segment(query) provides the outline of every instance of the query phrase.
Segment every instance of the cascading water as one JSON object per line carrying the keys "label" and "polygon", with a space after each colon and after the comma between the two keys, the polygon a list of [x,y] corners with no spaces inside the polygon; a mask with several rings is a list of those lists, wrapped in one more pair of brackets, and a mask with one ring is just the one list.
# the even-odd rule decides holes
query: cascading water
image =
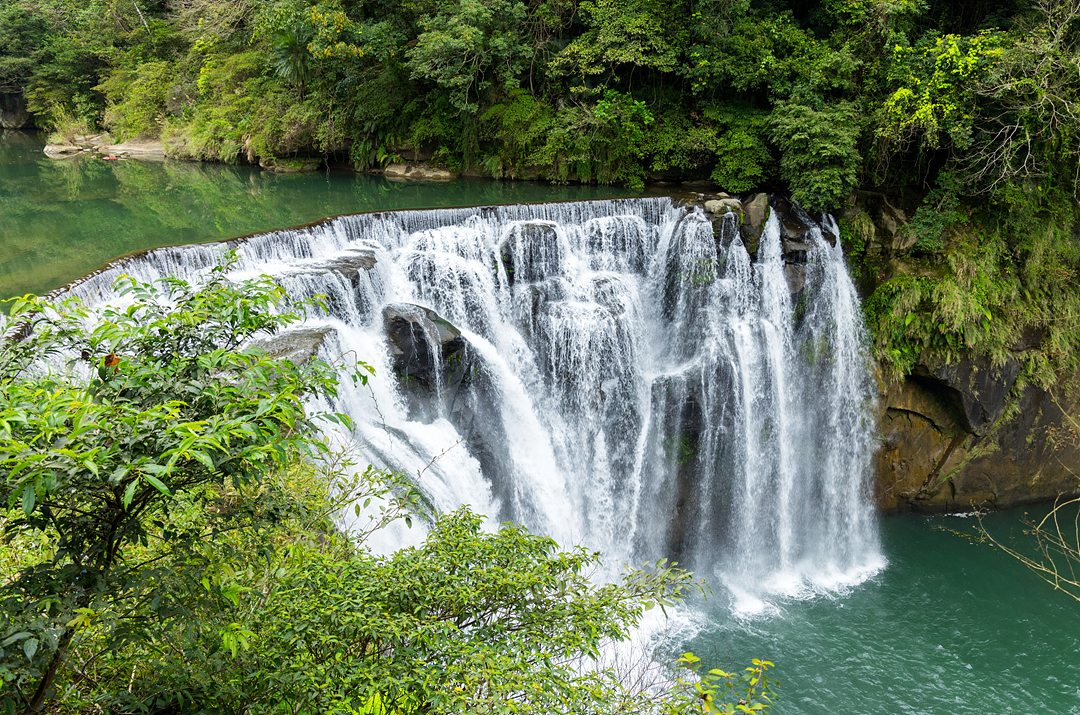
{"label": "cascading water", "polygon": [[[356,419],[355,443],[367,461],[412,475],[427,504],[446,510],[467,502],[493,519],[520,521],[565,543],[581,543],[600,550],[610,559],[638,563],[666,555],[723,580],[735,594],[795,593],[856,582],[882,564],[867,486],[873,431],[867,420],[873,400],[857,297],[846,271],[834,224],[821,227],[802,214],[801,265],[786,264],[780,219],[771,212],[752,262],[732,214],[715,227],[699,209],[685,209],[664,198],[392,213],[341,216],[315,227],[255,236],[242,244],[238,274],[272,274],[295,300],[323,294],[329,312],[308,318],[309,325],[324,325],[320,350],[329,360],[352,351],[378,370],[369,390],[344,385],[336,408]],[[117,272],[148,281],[168,272],[192,275],[218,261],[219,247],[192,246],[151,251],[81,282],[71,289],[93,300],[108,299]]]}

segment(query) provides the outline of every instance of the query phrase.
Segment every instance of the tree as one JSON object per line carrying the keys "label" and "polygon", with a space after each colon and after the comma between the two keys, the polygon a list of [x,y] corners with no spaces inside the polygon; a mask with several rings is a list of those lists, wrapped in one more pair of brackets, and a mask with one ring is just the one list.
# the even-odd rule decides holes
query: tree
{"label": "tree", "polygon": [[625,75],[627,87],[631,85],[634,69],[647,68],[662,72],[673,72],[676,68],[679,55],[685,40],[681,32],[669,38],[664,19],[680,9],[677,4],[675,8],[650,0],[586,0],[580,4],[580,10],[586,14],[588,30],[569,44],[550,64],[555,71],[584,79],[589,76],[610,74],[617,81],[624,78],[618,74],[630,69]]}
{"label": "tree", "polygon": [[[285,295],[268,277],[232,284],[225,275],[237,259],[232,255],[195,286],[171,277],[149,285],[122,277],[116,287],[134,303],[93,313],[75,299],[54,307],[31,297],[15,301],[11,314],[19,332],[0,349],[0,494],[9,511],[0,531],[7,542],[25,532],[47,533],[55,547],[0,587],[0,669],[6,702],[20,701],[30,712],[40,711],[50,694],[58,670],[81,621],[120,604],[151,602],[158,620],[176,616],[173,601],[158,590],[161,575],[156,563],[130,558],[135,546],[195,539],[205,536],[199,528],[177,534],[168,527],[166,517],[179,498],[211,485],[252,483],[296,454],[312,453],[320,444],[310,440],[314,422],[304,411],[303,400],[310,395],[334,395],[336,378],[331,368],[320,362],[294,363],[269,357],[250,342],[300,318],[294,310],[276,311]],[[117,622],[112,638],[119,642],[138,636],[139,620]]]}
{"label": "tree", "polygon": [[625,640],[648,606],[669,605],[696,587],[689,573],[663,563],[650,570],[630,570],[619,584],[594,582],[590,572],[599,565],[600,555],[580,548],[564,551],[550,538],[534,535],[519,525],[505,524],[495,533],[485,533],[481,517],[464,508],[438,518],[422,546],[401,550],[387,557],[374,557],[341,542],[338,549],[319,546],[294,553],[291,563],[248,627],[257,636],[242,657],[250,688],[288,702],[294,712],[348,712],[382,706],[388,712],[615,712],[640,709],[649,696],[623,683],[613,669],[592,665],[606,643]]}
{"label": "tree", "polygon": [[857,187],[861,159],[858,150],[862,121],[856,105],[850,102],[837,102],[826,105],[812,94],[808,97],[796,97],[778,104],[770,116],[770,122],[775,132],[774,140],[780,151],[780,174],[790,184],[792,196],[809,211],[827,211],[836,208],[850,191]]}
{"label": "tree", "polygon": [[308,46],[315,38],[314,28],[304,20],[298,20],[276,31],[272,39],[272,65],[276,73],[289,85],[298,85],[301,99],[304,97],[306,83],[311,79],[314,61]]}
{"label": "tree", "polygon": [[423,19],[424,31],[418,36],[415,46],[407,50],[408,65],[414,78],[431,80],[448,92],[452,104],[462,112],[476,114],[483,92],[496,85],[507,92],[517,88],[520,77],[532,58],[533,51],[522,32],[528,13],[526,4],[518,0],[460,0],[452,3],[439,3],[436,11]]}

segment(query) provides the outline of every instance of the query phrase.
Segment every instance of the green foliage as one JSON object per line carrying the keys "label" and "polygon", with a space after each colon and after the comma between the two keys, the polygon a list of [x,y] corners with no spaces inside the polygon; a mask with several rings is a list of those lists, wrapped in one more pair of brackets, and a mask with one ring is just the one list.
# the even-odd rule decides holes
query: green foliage
{"label": "green foliage", "polygon": [[528,170],[528,162],[533,160],[533,155],[543,143],[554,120],[554,112],[546,105],[538,101],[525,90],[520,89],[509,92],[505,102],[494,105],[481,116],[486,139],[492,140],[497,152],[490,156],[485,166],[495,178],[514,178]]}
{"label": "green foliage", "polygon": [[688,681],[678,681],[685,688],[681,697],[668,707],[668,713],[673,715],[699,709],[707,715],[734,715],[738,713],[753,713],[771,709],[774,694],[773,689],[777,685],[774,679],[765,676],[765,672],[774,663],[757,659],[741,673],[729,672],[719,669],[711,669],[704,674],[700,674],[701,660],[692,653],[686,653],[678,660],[678,666],[693,672],[695,677]]}
{"label": "green foliage", "polygon": [[906,142],[917,136],[928,148],[937,149],[947,141],[958,150],[969,149],[973,140],[973,123],[975,119],[976,90],[978,81],[1001,56],[1002,37],[999,33],[983,32],[971,37],[948,35],[926,39],[922,45],[913,48],[897,45],[894,50],[893,75],[899,87],[882,105],[883,118],[878,129],[878,137],[895,142]]}
{"label": "green foliage", "polygon": [[[1071,362],[1074,327],[1068,294],[1077,264],[1068,211],[1080,186],[1080,74],[1080,6],[1068,0],[1039,0],[959,5],[952,0],[827,0],[816,5],[738,0],[585,0],[411,0],[405,3],[207,0],[155,3],[12,0],[0,13],[0,92],[19,85],[39,123],[64,140],[105,126],[122,138],[160,134],[174,156],[224,161],[279,162],[292,155],[338,152],[362,169],[423,157],[454,168],[477,167],[494,176],[643,184],[648,177],[711,179],[731,193],[786,189],[808,211],[837,210],[856,188],[904,196],[914,254],[906,259],[916,276],[938,287],[882,286],[886,300],[921,306],[927,320],[879,328],[896,339],[882,355],[906,354],[897,365],[911,365],[918,350],[973,351],[1004,357],[1007,338],[1027,329],[1046,332],[1046,351],[1028,360],[1043,377]],[[1023,297],[1005,321],[984,330],[978,316],[998,301],[961,301],[955,293],[973,287],[962,275],[969,264],[1011,279],[986,294]],[[858,234],[856,256],[870,250],[868,225],[847,226]],[[965,332],[951,343],[930,334],[942,325]],[[1023,215],[1034,216],[1035,230],[1017,225]]]}
{"label": "green foliage", "polygon": [[[130,604],[150,600],[157,620],[174,616],[171,600],[158,590],[161,575],[154,563],[131,557],[128,547],[195,538],[195,534],[173,532],[161,518],[180,495],[194,493],[209,485],[248,485],[297,454],[312,452],[311,423],[300,402],[306,394],[334,394],[336,374],[320,362],[298,367],[288,360],[270,360],[257,348],[243,346],[253,337],[274,332],[300,317],[294,312],[274,310],[284,296],[268,278],[235,284],[224,279],[233,259],[215,268],[203,284],[195,287],[175,278],[148,285],[122,278],[119,287],[136,301],[129,307],[92,315],[75,300],[55,308],[33,298],[16,300],[11,319],[26,322],[27,336],[0,351],[0,461],[5,475],[0,495],[9,514],[2,527],[6,539],[27,531],[47,534],[56,551],[25,567],[2,587],[0,675],[7,693],[24,692],[28,709],[36,712],[47,697],[71,641],[84,618],[105,610],[122,614]],[[139,637],[144,623],[117,618],[108,637],[117,642]],[[68,360],[66,368],[40,369],[42,359]]]}
{"label": "green foliage", "polygon": [[50,26],[43,14],[33,12],[19,4],[6,4],[0,11],[0,93],[19,94],[33,75],[35,65],[42,60]]}
{"label": "green foliage", "polygon": [[791,187],[792,196],[808,211],[827,211],[839,206],[843,198],[858,185],[858,177],[861,160],[858,150],[858,144],[861,128],[859,112],[854,104],[845,101],[823,105],[811,99],[807,103],[794,99],[779,103],[770,116],[770,123],[775,133],[774,139],[780,150],[780,171]]}
{"label": "green foliage", "polygon": [[167,61],[141,63],[134,70],[116,69],[105,82],[96,89],[104,93],[110,105],[103,119],[105,126],[121,141],[143,137],[158,137],[165,120],[167,94],[174,81],[174,69]]}
{"label": "green foliage", "polygon": [[313,69],[314,59],[308,48],[314,38],[314,29],[307,22],[297,21],[275,32],[272,38],[271,53],[271,63],[275,71],[287,84],[299,86],[302,98],[305,84],[310,79]]}
{"label": "green foliage", "polygon": [[682,37],[670,37],[666,30],[670,25],[665,21],[672,11],[673,7],[651,0],[584,0],[578,7],[586,16],[586,23],[589,29],[569,44],[551,63],[553,71],[581,78],[608,73],[618,76],[620,72],[627,72],[627,83],[635,68],[649,68],[664,72],[673,72],[677,65]]}
{"label": "green foliage", "polygon": [[607,90],[603,99],[590,107],[570,107],[558,112],[548,131],[546,143],[532,156],[533,162],[549,167],[548,177],[558,181],[566,181],[572,171],[581,181],[597,180],[601,183],[624,182],[632,186],[643,186],[645,173],[640,160],[644,152],[643,144],[646,128],[654,122],[654,117],[643,102],[613,90]]}
{"label": "green foliage", "polygon": [[526,4],[517,0],[458,0],[451,3],[438,3],[436,12],[422,19],[424,31],[418,35],[415,46],[407,50],[408,65],[413,77],[430,80],[448,92],[451,103],[461,111],[476,115],[483,95],[492,86],[509,92],[518,86],[518,78],[533,56],[531,50],[519,33],[520,27],[527,17]]}
{"label": "green foliage", "polygon": [[611,671],[580,669],[587,658],[596,658],[603,643],[624,638],[648,604],[678,600],[689,584],[687,574],[665,567],[653,572],[631,572],[621,585],[596,585],[586,575],[598,564],[598,555],[581,550],[559,551],[554,542],[507,523],[494,534],[483,533],[479,517],[464,509],[440,518],[422,546],[399,551],[386,559],[357,555],[347,559],[313,550],[297,554],[260,616],[246,667],[263,680],[258,684],[304,710],[341,711],[375,700],[393,711],[463,712],[510,710],[561,712],[616,708],[630,697]]}
{"label": "green foliage", "polygon": [[[953,239],[943,267],[931,275],[898,274],[879,285],[864,307],[875,338],[876,355],[893,379],[909,373],[918,360],[931,357],[951,361],[972,353],[988,355],[998,365],[1011,355],[1022,363],[1023,377],[1045,388],[1053,385],[1060,376],[1071,374],[1078,364],[1080,339],[1080,256],[1073,233],[1076,222],[1075,209],[1054,214],[1010,212],[1004,221],[994,224],[971,217],[969,226],[957,221],[949,226]],[[1022,348],[1025,334],[1045,336]]]}
{"label": "green foliage", "polygon": [[928,193],[910,221],[901,230],[917,237],[914,246],[915,251],[938,253],[945,249],[945,235],[947,230],[962,230],[968,223],[967,217],[961,210],[959,195],[959,185],[955,178],[947,172],[941,172],[938,177],[935,188]]}
{"label": "green foliage", "polygon": [[728,192],[737,193],[750,191],[763,183],[772,164],[772,156],[767,145],[768,114],[759,110],[721,106],[706,108],[705,117],[717,122],[718,128],[715,147],[716,163],[710,177]]}
{"label": "green foliage", "polygon": [[[490,533],[468,508],[437,517],[422,545],[375,557],[363,545],[373,533],[402,518],[408,525],[417,501],[404,478],[357,466],[319,441],[311,429],[319,417],[349,425],[342,415],[307,415],[303,402],[308,395],[335,395],[336,373],[325,363],[269,359],[252,341],[298,319],[268,277],[236,283],[227,279],[233,256],[195,286],[171,277],[149,285],[121,278],[125,306],[91,311],[74,300],[54,307],[32,298],[16,300],[11,319],[21,332],[0,351],[0,461],[5,470],[0,515],[0,695],[8,707],[27,711],[345,713],[482,712],[683,712],[704,697],[712,712],[757,712],[772,692],[760,661],[741,680],[719,670],[659,690],[641,687],[599,659],[604,647],[627,638],[648,608],[670,606],[703,589],[690,574],[663,560],[605,584],[593,580],[601,555],[579,548],[567,550],[512,523]],[[346,508],[356,519],[346,535],[335,524]],[[353,379],[367,379],[362,362]]]}

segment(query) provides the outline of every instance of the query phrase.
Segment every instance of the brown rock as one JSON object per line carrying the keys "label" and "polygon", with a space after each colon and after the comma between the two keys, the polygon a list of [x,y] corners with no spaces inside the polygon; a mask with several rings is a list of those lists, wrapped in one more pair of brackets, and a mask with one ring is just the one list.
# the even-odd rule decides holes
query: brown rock
{"label": "brown rock", "polygon": [[1058,399],[1056,394],[1027,385],[1010,411],[1010,394],[1017,373],[1009,364],[997,368],[971,361],[950,366],[926,367],[885,392],[879,424],[881,448],[876,457],[875,498],[884,511],[967,511],[974,507],[1005,508],[1054,499],[1060,494],[1078,494],[1077,474],[1080,463],[1080,400],[1075,393],[1068,399]]}
{"label": "brown rock", "polygon": [[443,168],[436,167],[423,163],[416,163],[389,165],[382,170],[387,179],[396,180],[446,181],[456,179],[461,176],[458,172]]}
{"label": "brown rock", "polygon": [[705,211],[716,214],[722,214],[730,212],[743,213],[743,205],[738,199],[726,198],[721,199],[705,201],[704,207]]}
{"label": "brown rock", "polygon": [[744,208],[744,223],[760,232],[768,215],[769,203],[767,194],[759,193],[752,196],[748,201],[743,204]]}

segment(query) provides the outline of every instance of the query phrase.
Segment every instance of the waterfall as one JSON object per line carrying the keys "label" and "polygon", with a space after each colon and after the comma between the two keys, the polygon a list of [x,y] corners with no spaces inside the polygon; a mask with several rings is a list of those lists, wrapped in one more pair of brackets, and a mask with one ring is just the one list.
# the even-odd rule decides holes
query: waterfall
{"label": "waterfall", "polygon": [[[857,295],[845,267],[835,224],[798,213],[800,235],[794,237],[772,210],[751,258],[733,213],[714,224],[701,210],[684,208],[665,198],[347,215],[314,226],[253,236],[241,242],[237,277],[269,273],[297,300],[324,295],[327,311],[309,317],[328,359],[352,352],[378,371],[368,388],[344,384],[333,408],[351,414],[357,425],[351,439],[368,462],[413,476],[424,503],[441,510],[468,503],[494,521],[517,520],[566,544],[585,544],[614,561],[637,563],[666,556],[725,583],[734,594],[801,593],[856,583],[882,564],[869,493],[873,394]],[[68,288],[92,302],[109,299],[118,273],[148,281],[170,272],[189,278],[218,261],[221,246],[163,248],[131,257]],[[407,537],[389,530],[390,545]]]}

